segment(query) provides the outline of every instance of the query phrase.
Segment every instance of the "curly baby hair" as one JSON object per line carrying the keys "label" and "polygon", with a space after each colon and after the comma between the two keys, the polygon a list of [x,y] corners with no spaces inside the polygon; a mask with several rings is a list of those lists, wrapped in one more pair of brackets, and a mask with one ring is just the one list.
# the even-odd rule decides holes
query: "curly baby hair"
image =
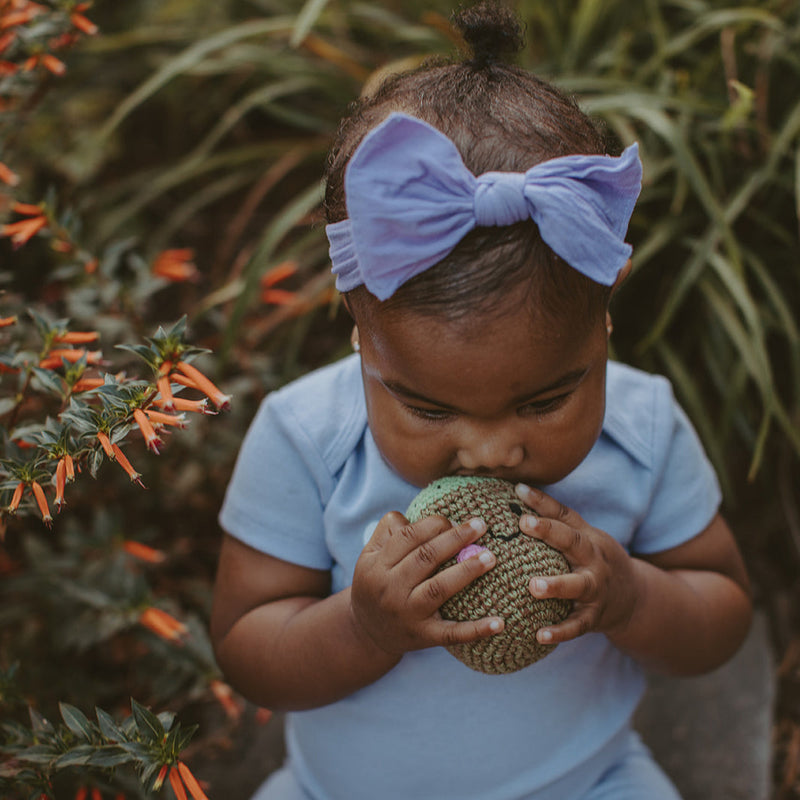
{"label": "curly baby hair", "polygon": [[[574,101],[552,85],[506,60],[520,51],[525,43],[522,25],[513,11],[491,1],[457,11],[452,18],[469,51],[457,60],[434,60],[415,70],[391,76],[372,93],[357,101],[343,120],[327,161],[325,206],[329,224],[346,219],[345,172],[352,155],[366,135],[392,112],[401,111],[432,125],[452,140],[469,170],[476,175],[491,171],[522,172],[543,161],[572,154],[599,155],[608,152],[602,132]],[[476,312],[487,315],[506,307],[509,296],[528,306],[536,317],[594,324],[607,308],[610,290],[573,270],[543,242],[536,223],[528,220],[504,227],[479,227],[467,234],[449,255],[427,271],[411,279],[381,304],[381,308],[411,311],[456,321]],[[362,285],[346,293],[349,307],[358,318],[379,304]]]}

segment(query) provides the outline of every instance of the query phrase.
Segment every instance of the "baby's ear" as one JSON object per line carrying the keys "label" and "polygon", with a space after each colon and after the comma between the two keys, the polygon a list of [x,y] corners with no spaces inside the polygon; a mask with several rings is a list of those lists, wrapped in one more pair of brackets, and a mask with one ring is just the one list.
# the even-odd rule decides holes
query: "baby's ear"
{"label": "baby's ear", "polygon": [[632,268],[632,261],[630,257],[620,271],[611,289],[611,297],[615,293],[628,277]]}

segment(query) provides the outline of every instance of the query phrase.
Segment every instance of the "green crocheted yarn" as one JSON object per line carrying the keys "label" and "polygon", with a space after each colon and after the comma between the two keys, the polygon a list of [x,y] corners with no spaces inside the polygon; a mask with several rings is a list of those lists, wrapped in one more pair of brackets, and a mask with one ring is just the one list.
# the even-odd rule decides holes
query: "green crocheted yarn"
{"label": "green crocheted yarn", "polygon": [[[405,516],[412,522],[427,516],[440,515],[457,524],[474,517],[483,518],[488,530],[477,543],[493,551],[497,560],[495,567],[448,600],[439,610],[443,618],[457,621],[499,616],[506,620],[503,633],[474,642],[447,647],[449,651],[471,669],[490,674],[506,674],[522,669],[550,653],[556,646],[539,644],[534,636],[539,628],[562,621],[568,614],[572,605],[568,601],[557,599],[535,599],[527,588],[532,576],[561,574],[571,571],[563,555],[543,542],[520,533],[519,519],[522,514],[534,512],[522,503],[510,482],[492,478],[454,476],[436,480],[421,491],[409,506]],[[454,557],[443,565],[443,569],[457,562]]]}

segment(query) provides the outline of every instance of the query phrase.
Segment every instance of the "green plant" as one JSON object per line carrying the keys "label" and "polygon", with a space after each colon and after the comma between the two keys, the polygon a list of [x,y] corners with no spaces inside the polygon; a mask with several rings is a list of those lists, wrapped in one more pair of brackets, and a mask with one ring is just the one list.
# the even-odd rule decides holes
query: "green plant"
{"label": "green plant", "polygon": [[[350,0],[138,0],[90,5],[69,0],[0,0],[0,216],[3,220],[0,316],[18,321],[1,330],[0,421],[6,425],[4,504],[23,482],[22,502],[0,549],[0,635],[6,706],[17,721],[14,746],[23,747],[30,725],[14,694],[55,720],[60,702],[87,709],[100,704],[122,719],[130,710],[129,697],[205,721],[191,747],[234,729],[242,702],[220,681],[204,631],[218,536],[213,520],[244,429],[262,396],[284,382],[346,351],[350,324],[332,291],[322,219],[320,176],[328,143],[348,103],[393,71],[411,68],[458,45],[449,23],[452,0],[367,3]],[[720,474],[729,506],[743,514],[755,494],[762,536],[798,559],[795,486],[800,452],[800,274],[797,269],[800,129],[799,0],[648,0],[644,3],[516,0],[529,40],[520,62],[563,87],[603,123],[615,144],[640,141],[646,182],[629,231],[635,269],[614,308],[614,346],[620,359],[670,375]],[[139,440],[133,408],[156,398],[160,358],[147,340],[164,320],[185,319],[202,368],[237,398],[221,425],[199,416],[154,459]],[[68,511],[44,530],[31,489],[34,479],[53,498],[64,450],[99,477],[84,475],[67,489]],[[58,331],[99,331],[108,365],[91,365],[91,347],[68,343],[57,349],[88,350],[84,360],[43,366]],[[107,415],[149,490],[132,485],[96,440],[95,414]],[[57,771],[68,792],[87,785],[80,767]],[[104,784],[135,795],[153,788],[121,779],[123,768]],[[80,381],[103,371],[103,385],[81,399]],[[74,667],[67,676],[48,665],[66,660]]]}

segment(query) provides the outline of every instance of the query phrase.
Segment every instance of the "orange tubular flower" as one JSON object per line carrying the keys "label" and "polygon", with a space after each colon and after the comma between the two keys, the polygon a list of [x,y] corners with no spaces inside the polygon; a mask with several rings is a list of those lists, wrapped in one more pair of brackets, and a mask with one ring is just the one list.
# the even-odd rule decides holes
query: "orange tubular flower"
{"label": "orange tubular flower", "polygon": [[82,32],[88,35],[95,35],[98,31],[98,27],[81,13],[77,12],[73,12],[70,17],[71,23]]}
{"label": "orange tubular flower", "polygon": [[159,771],[154,783],[153,788],[154,791],[159,791],[161,788],[167,775],[169,767],[167,764],[164,764]]}
{"label": "orange tubular flower", "polygon": [[270,721],[272,717],[272,711],[266,708],[261,707],[257,709],[255,716],[256,721],[259,725],[263,725]]}
{"label": "orange tubular flower", "polygon": [[66,472],[66,477],[67,483],[73,482],[75,478],[75,474],[74,461],[70,454],[66,454],[64,457]]}
{"label": "orange tubular flower", "polygon": [[42,517],[44,523],[49,527],[52,525],[52,518],[44,492],[40,484],[35,480],[31,482],[31,487]]}
{"label": "orange tubular flower", "polygon": [[20,11],[6,13],[0,20],[0,30],[18,26],[25,24],[42,11],[42,7],[34,3],[30,3],[27,7]]}
{"label": "orange tubular flower", "polygon": [[262,288],[269,288],[295,274],[298,268],[298,262],[293,260],[287,260],[277,265],[263,276],[260,281]]}
{"label": "orange tubular flower", "polygon": [[13,211],[19,214],[29,216],[41,216],[43,212],[41,205],[18,202],[15,202],[12,207]]}
{"label": "orange tubular flower", "polygon": [[210,683],[210,689],[222,707],[228,717],[232,720],[239,720],[243,711],[243,705],[235,699],[233,692],[230,686],[222,681],[214,679]]}
{"label": "orange tubular flower", "polygon": [[102,795],[100,791],[97,787],[93,787],[91,790],[91,800],[102,800]]}
{"label": "orange tubular flower", "polygon": [[181,361],[177,365],[178,369],[193,382],[198,389],[208,396],[218,409],[223,410],[230,408],[231,396],[223,394],[219,388],[197,369],[187,362]]}
{"label": "orange tubular flower", "polygon": [[188,800],[186,792],[180,778],[180,774],[176,768],[172,767],[169,772],[169,781],[177,800]]}
{"label": "orange tubular flower", "polygon": [[12,317],[0,318],[0,328],[4,328],[16,323],[18,320],[17,316],[10,316]]}
{"label": "orange tubular flower", "polygon": [[72,393],[78,393],[94,389],[104,385],[104,378],[80,378],[72,387]]}
{"label": "orange tubular flower", "polygon": [[67,68],[65,64],[57,58],[51,54],[48,53],[41,56],[41,64],[54,75],[63,75],[66,71]]}
{"label": "orange tubular flower", "polygon": [[145,487],[141,479],[141,474],[134,469],[127,458],[117,444],[113,444],[111,445],[113,453],[112,456],[128,474],[132,482],[136,482],[143,488]]}
{"label": "orange tubular flower", "polygon": [[16,487],[10,503],[7,509],[8,512],[14,514],[17,510],[22,498],[25,485],[24,481],[20,481]]}
{"label": "orange tubular flower", "polygon": [[298,263],[292,260],[288,260],[281,263],[265,274],[260,280],[262,291],[261,296],[262,302],[270,304],[281,305],[291,305],[298,301],[296,293],[282,289],[276,289],[272,288],[278,283],[295,274],[298,268]]}
{"label": "orange tubular flower", "polygon": [[184,414],[175,415],[163,413],[150,409],[146,409],[146,413],[152,424],[173,426],[184,430],[187,426]]}
{"label": "orange tubular flower", "polygon": [[188,767],[182,762],[178,760],[177,766],[181,776],[186,786],[194,799],[195,800],[208,800],[208,798],[200,786],[198,782]]}
{"label": "orange tubular flower", "polygon": [[[179,397],[173,397],[174,410],[184,412],[182,411],[204,414],[212,414],[217,413],[210,410],[207,399],[191,400]],[[164,408],[162,398],[156,398],[153,403],[160,408]]]}
{"label": "orange tubular flower", "polygon": [[16,33],[13,31],[6,31],[4,34],[0,35],[0,53],[4,52],[11,44],[16,38]]}
{"label": "orange tubular flower", "polygon": [[298,297],[296,293],[287,290],[277,289],[264,289],[261,294],[262,303],[276,305],[292,305],[298,302]]}
{"label": "orange tubular flower", "polygon": [[144,610],[139,618],[139,622],[153,632],[165,639],[181,643],[181,638],[189,633],[185,625],[171,615],[158,608],[151,606]]}
{"label": "orange tubular flower", "polygon": [[44,215],[38,217],[22,220],[12,223],[8,223],[0,226],[0,236],[9,236],[15,249],[25,244],[39,231],[47,225],[47,219]]}
{"label": "orange tubular flower", "polygon": [[195,381],[191,379],[182,373],[176,372],[171,375],[171,380],[179,384],[188,388],[198,389],[200,388]]}
{"label": "orange tubular flower", "polygon": [[62,358],[70,363],[75,363],[85,356],[88,365],[96,365],[100,363],[102,359],[102,351],[98,350],[91,351],[81,348],[72,349],[62,348],[60,349],[53,349],[48,352],[47,358],[59,358],[59,364]]}
{"label": "orange tubular flower", "polygon": [[68,344],[87,344],[96,341],[100,335],[98,331],[87,331],[83,332],[75,331],[66,331],[56,335],[53,339],[54,342]]}
{"label": "orange tubular flower", "polygon": [[155,564],[163,562],[166,558],[166,554],[164,552],[138,542],[126,540],[122,545],[122,549],[129,554],[146,562]]}
{"label": "orange tubular flower", "polygon": [[58,512],[60,512],[65,503],[64,498],[64,493],[66,482],[66,461],[63,456],[58,462],[56,470],[56,490],[55,505]]}
{"label": "orange tubular flower", "polygon": [[96,436],[102,447],[105,453],[109,458],[114,459],[115,455],[112,444],[107,433],[101,431],[97,431]]}
{"label": "orange tubular flower", "polygon": [[195,252],[187,247],[181,249],[169,249],[162,252],[155,258],[151,268],[152,274],[173,282],[197,281],[201,275],[192,261]]}
{"label": "orange tubular flower", "polygon": [[19,182],[19,178],[8,166],[1,162],[0,163],[0,181],[10,186],[16,186]]}
{"label": "orange tubular flower", "polygon": [[156,454],[160,454],[158,448],[163,445],[163,441],[157,435],[149,418],[142,409],[138,408],[133,410],[133,415],[145,441],[147,447]]}
{"label": "orange tubular flower", "polygon": [[88,794],[88,790],[86,786],[80,786],[76,793],[74,800],[86,800]]}
{"label": "orange tubular flower", "polygon": [[160,406],[165,410],[170,411],[174,410],[174,399],[171,387],[171,382],[168,375],[160,375],[157,380],[157,388],[161,397],[161,402]]}

